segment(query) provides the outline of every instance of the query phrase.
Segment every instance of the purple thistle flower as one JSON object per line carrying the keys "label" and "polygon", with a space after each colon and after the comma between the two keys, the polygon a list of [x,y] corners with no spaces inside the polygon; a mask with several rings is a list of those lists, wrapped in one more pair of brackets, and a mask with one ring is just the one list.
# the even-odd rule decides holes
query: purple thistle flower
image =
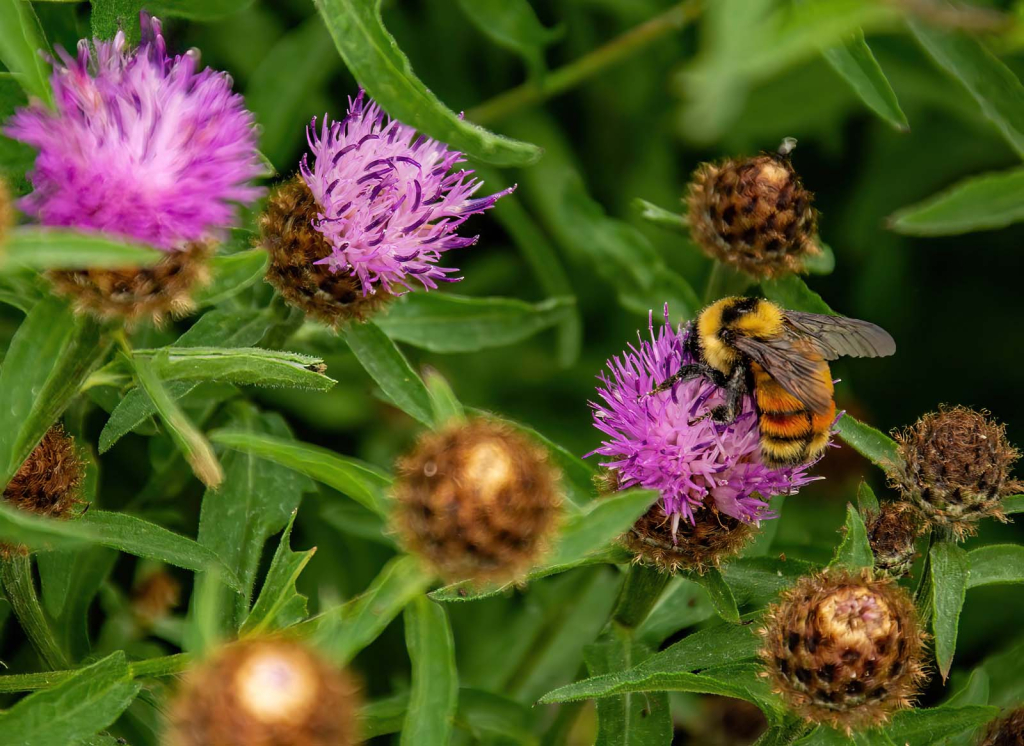
{"label": "purple thistle flower", "polygon": [[725,402],[721,389],[703,379],[694,379],[653,396],[644,396],[684,365],[695,361],[683,345],[691,331],[690,325],[672,328],[665,305],[665,324],[655,333],[652,313],[649,323],[651,339],[608,361],[609,373],[597,376],[603,385],[596,390],[603,403],[591,403],[595,426],[610,438],[592,452],[607,458],[600,464],[616,472],[620,488],[641,487],[660,491],[663,513],[672,520],[673,534],[681,517],[693,523],[695,510],[701,509],[708,494],[719,511],[749,524],[776,517],[768,509],[767,499],[778,494],[789,494],[815,479],[807,474],[808,464],[772,470],[761,461],[757,416],[751,396],[745,394],[739,416],[730,425],[719,425],[708,419],[690,423],[712,407]]}
{"label": "purple thistle flower", "polygon": [[91,229],[131,237],[165,250],[178,250],[188,243],[214,238],[235,221],[233,202],[246,203],[257,199],[262,191],[248,183],[262,172],[253,120],[240,95],[232,93],[230,76],[207,68],[197,72],[199,59],[196,51],[169,58],[158,18],[140,14],[142,41],[136,50],[127,50],[124,32],[118,32],[113,41],[79,41],[76,59],[59,46],[51,80],[55,95],[55,111],[36,101],[14,113],[4,133],[39,149],[35,166],[28,176],[35,190],[19,202],[20,209],[46,225]]}
{"label": "purple thistle flower", "polygon": [[433,139],[417,135],[413,128],[385,116],[376,103],[365,99],[363,90],[350,103],[345,119],[331,123],[325,116],[318,136],[314,117],[306,133],[315,160],[312,169],[304,155],[299,170],[321,210],[313,225],[331,246],[331,254],[320,262],[333,272],[346,271],[359,278],[364,295],[373,293],[378,284],[391,293],[399,286],[409,289],[411,277],[430,290],[440,281],[455,282],[462,278],[448,276],[458,269],[436,265],[444,251],[473,245],[478,237],[461,237],[455,232],[471,215],[485,211],[516,187],[483,198],[472,198],[483,184],[464,169],[449,173],[456,164],[463,162],[462,154]]}

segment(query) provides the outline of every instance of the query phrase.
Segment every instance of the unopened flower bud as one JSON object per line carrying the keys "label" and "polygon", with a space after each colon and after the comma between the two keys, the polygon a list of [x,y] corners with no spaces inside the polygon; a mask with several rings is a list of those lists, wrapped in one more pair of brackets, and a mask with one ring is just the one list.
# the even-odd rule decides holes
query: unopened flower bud
{"label": "unopened flower bud", "polygon": [[558,520],[562,497],[559,487],[559,477],[542,449],[507,425],[485,418],[450,424],[440,431],[422,434],[413,451],[399,461],[395,495],[397,502],[394,520],[405,545],[445,579],[505,582],[520,579],[545,551]]}
{"label": "unopened flower bud", "polygon": [[1002,498],[1021,490],[1021,484],[1012,478],[1011,471],[1020,454],[1007,440],[1004,426],[991,419],[988,413],[957,406],[940,408],[938,412],[924,415],[911,427],[896,435],[903,464],[893,478],[895,484],[920,510],[932,526],[945,529],[959,539],[975,533],[977,521],[989,516],[1005,521],[1001,508]]}
{"label": "unopened flower bud", "polygon": [[924,678],[923,663],[924,638],[911,597],[891,579],[874,579],[868,570],[856,575],[844,570],[831,570],[803,578],[766,612],[764,628],[760,630],[765,644],[760,653],[775,690],[792,710],[811,723],[824,723],[848,733],[884,723],[894,711],[907,707],[919,692]]}
{"label": "unopened flower bud", "polygon": [[1019,707],[1004,716],[992,722],[987,729],[978,746],[1024,746],[1024,707]]}
{"label": "unopened flower bud", "polygon": [[346,674],[325,662],[322,657],[299,643],[276,639],[241,641],[225,647],[188,674],[172,706],[166,743],[171,746],[347,746],[357,743],[357,699],[354,687]]}
{"label": "unopened flower bud", "polygon": [[887,576],[898,578],[905,576],[910,570],[915,557],[916,539],[922,532],[923,526],[916,512],[907,503],[887,502],[882,505],[879,512],[867,515],[867,532],[874,559],[874,566],[876,570]]}
{"label": "unopened flower bud", "polygon": [[816,243],[816,212],[812,205],[813,195],[804,188],[785,151],[775,154],[766,154],[744,159],[729,159],[717,164],[703,163],[694,174],[687,199],[692,237],[707,255],[759,279],[776,277],[802,271],[805,259],[821,252]]}

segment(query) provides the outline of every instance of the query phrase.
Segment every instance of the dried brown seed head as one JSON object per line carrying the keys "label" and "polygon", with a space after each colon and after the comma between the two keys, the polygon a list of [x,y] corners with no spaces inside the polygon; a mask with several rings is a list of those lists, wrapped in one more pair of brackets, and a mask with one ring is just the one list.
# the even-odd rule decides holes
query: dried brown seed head
{"label": "dried brown seed head", "polygon": [[503,582],[517,580],[540,558],[557,523],[562,499],[556,471],[549,465],[546,453],[523,435],[504,424],[483,418],[453,423],[439,431],[422,434],[412,452],[398,461],[399,478],[395,486],[395,525],[406,546],[446,579]]}
{"label": "dried brown seed head", "polygon": [[867,515],[867,528],[869,540],[874,557],[874,566],[877,571],[894,578],[904,577],[910,570],[915,556],[916,540],[922,534],[923,526],[918,514],[910,505],[900,502],[887,502],[882,505],[880,512]]}
{"label": "dried brown seed head", "polygon": [[774,687],[792,710],[812,723],[824,723],[848,733],[884,723],[894,711],[907,707],[919,692],[924,678],[923,651],[925,636],[920,627],[912,600],[892,579],[874,579],[868,570],[857,574],[844,570],[830,570],[803,578],[766,612],[764,628],[760,631],[765,644],[760,653]]}
{"label": "dried brown seed head", "polygon": [[911,427],[895,435],[905,467],[892,480],[907,499],[912,501],[932,526],[948,530],[958,538],[974,534],[978,520],[990,516],[1005,521],[1001,508],[1002,498],[1019,491],[1022,485],[1012,478],[1011,471],[1020,454],[1007,440],[1004,425],[997,423],[984,411],[979,412],[961,406],[943,408],[925,415]]}
{"label": "dried brown seed head", "polygon": [[702,163],[693,176],[687,198],[691,230],[694,239],[707,255],[759,279],[776,277],[802,271],[807,256],[821,253],[816,241],[816,212],[812,205],[813,195],[805,189],[787,156],[775,154],[763,154],[752,158],[728,159],[718,164]]}
{"label": "dried brown seed head", "polygon": [[298,308],[311,317],[335,328],[349,320],[363,321],[386,305],[394,296],[379,287],[374,294],[364,295],[358,278],[344,272],[332,272],[326,265],[314,263],[331,255],[331,246],[313,226],[312,221],[317,218],[319,208],[311,191],[299,175],[276,190],[269,199],[266,211],[260,218],[261,244],[268,252],[270,259],[266,278],[290,305]]}
{"label": "dried brown seed head", "polygon": [[277,639],[243,641],[227,646],[188,674],[172,706],[166,743],[170,746],[348,746],[358,742],[356,689],[345,673],[327,664],[322,657],[299,643]]}
{"label": "dried brown seed head", "polygon": [[102,320],[118,320],[131,326],[141,321],[149,320],[158,325],[168,318],[181,318],[195,311],[193,295],[198,288],[208,283],[210,278],[209,262],[215,250],[212,244],[194,242],[177,251],[170,251],[154,266],[120,270],[110,269],[59,270],[47,273],[57,293],[69,298],[78,312],[90,314]]}
{"label": "dried brown seed head", "polygon": [[1024,707],[1019,707],[990,724],[978,746],[1024,746]]}

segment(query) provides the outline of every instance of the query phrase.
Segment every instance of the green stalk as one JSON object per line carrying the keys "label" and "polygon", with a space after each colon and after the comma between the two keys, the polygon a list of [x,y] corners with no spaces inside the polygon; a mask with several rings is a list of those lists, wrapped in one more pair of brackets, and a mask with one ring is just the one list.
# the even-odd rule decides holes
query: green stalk
{"label": "green stalk", "polygon": [[659,15],[633,28],[604,45],[573,62],[547,74],[541,82],[529,81],[505,92],[470,110],[466,118],[480,124],[489,124],[506,118],[519,110],[533,106],[568,90],[614,65],[627,59],[656,41],[683,28],[698,16],[701,4],[696,0],[685,0]]}
{"label": "green stalk", "polygon": [[[49,672],[0,676],[0,694],[36,691],[54,687],[71,677],[77,671],[73,670],[58,670]],[[180,673],[188,668],[195,658],[189,654],[180,653],[136,662],[130,664],[131,675],[135,678],[168,676]]]}
{"label": "green stalk", "polygon": [[670,579],[669,575],[647,565],[635,564],[630,567],[623,584],[612,617],[612,622],[623,628],[633,630],[643,622],[659,599]]}
{"label": "green stalk", "polygon": [[69,661],[64,651],[59,644],[43,613],[35,588],[30,557],[15,550],[9,557],[0,560],[0,581],[9,602],[24,632],[47,666],[53,669],[68,668]]}

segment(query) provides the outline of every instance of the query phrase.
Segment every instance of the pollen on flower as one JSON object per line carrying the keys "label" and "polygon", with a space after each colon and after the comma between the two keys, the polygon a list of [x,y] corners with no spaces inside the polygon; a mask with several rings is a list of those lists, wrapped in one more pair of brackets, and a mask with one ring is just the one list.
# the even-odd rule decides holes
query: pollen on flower
{"label": "pollen on flower", "polygon": [[703,163],[693,176],[687,198],[690,225],[694,239],[706,254],[757,278],[770,278],[801,271],[807,257],[821,253],[816,241],[816,212],[812,205],[813,195],[805,189],[790,162],[787,154],[762,155],[743,159],[729,159],[717,164]]}
{"label": "pollen on flower", "polygon": [[423,434],[412,452],[399,461],[394,522],[406,546],[447,579],[504,582],[516,580],[540,558],[556,525],[562,500],[557,472],[549,465],[546,453],[511,427],[488,418],[450,424],[441,431]]}
{"label": "pollen on flower", "polygon": [[172,706],[167,741],[170,746],[249,746],[253,744],[272,744],[276,746],[350,746],[358,742],[356,714],[358,702],[355,689],[346,673],[329,665],[313,651],[298,643],[279,639],[256,639],[229,645],[189,673]]}
{"label": "pollen on flower", "polygon": [[808,464],[772,469],[762,462],[756,410],[751,397],[745,395],[738,419],[727,425],[716,424],[709,419],[697,420],[698,412],[724,402],[724,394],[708,380],[696,379],[679,384],[673,389],[649,397],[649,393],[684,364],[695,362],[684,344],[691,331],[689,326],[672,327],[666,306],[664,323],[656,331],[652,316],[649,322],[650,337],[608,361],[608,371],[599,375],[598,403],[591,403],[594,426],[607,437],[592,453],[604,457],[600,464],[612,474],[616,489],[640,487],[659,491],[660,500],[625,539],[636,547],[639,534],[649,538],[645,546],[666,548],[692,539],[691,546],[674,551],[668,564],[657,563],[667,569],[683,566],[704,568],[739,550],[761,520],[774,518],[766,501],[775,495],[792,493],[815,478],[808,475]]}
{"label": "pollen on flower", "polygon": [[386,116],[362,91],[350,102],[346,118],[332,122],[325,116],[318,129],[315,119],[308,128],[307,136],[314,162],[303,156],[299,176],[310,191],[317,210],[311,224],[325,239],[330,253],[314,260],[332,272],[356,278],[364,296],[379,292],[395,293],[411,288],[414,281],[431,290],[440,282],[454,282],[461,278],[452,275],[457,269],[438,265],[444,252],[473,245],[477,238],[459,236],[457,230],[469,217],[493,206],[509,189],[484,197],[474,197],[482,185],[468,170],[455,168],[463,161],[462,154],[437,141],[418,134],[410,127]]}
{"label": "pollen on flower", "polygon": [[957,407],[940,407],[938,412],[923,415],[913,426],[895,434],[903,464],[892,477],[893,484],[919,509],[930,525],[949,531],[959,540],[976,532],[978,522],[987,516],[1006,521],[1001,508],[1002,499],[1021,490],[1022,484],[1012,477],[1011,471],[1020,454],[1008,441],[1004,425],[995,422],[987,412]]}
{"label": "pollen on flower", "polygon": [[804,577],[765,613],[764,626],[759,632],[765,643],[760,655],[765,665],[765,674],[790,708],[810,722],[827,724],[848,733],[884,723],[894,711],[909,707],[924,683],[924,636],[911,597],[891,579],[875,579],[868,570],[857,573],[839,569]]}

